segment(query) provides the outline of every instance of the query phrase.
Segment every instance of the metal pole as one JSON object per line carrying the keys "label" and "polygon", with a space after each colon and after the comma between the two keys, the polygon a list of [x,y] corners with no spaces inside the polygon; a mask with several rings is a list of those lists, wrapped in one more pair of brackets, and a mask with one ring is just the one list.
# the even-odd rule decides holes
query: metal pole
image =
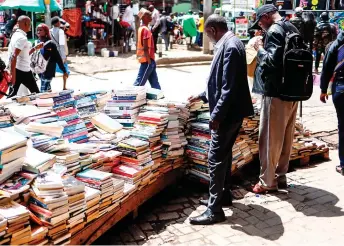
{"label": "metal pole", "polygon": [[[204,20],[206,23],[207,18],[212,14],[212,0],[205,0],[203,2],[203,6]],[[208,54],[210,53],[209,42],[209,38],[205,34],[204,32],[203,39],[203,52],[204,54]]]}
{"label": "metal pole", "polygon": [[46,5],[45,20],[45,24],[49,27],[51,27],[51,15],[50,8],[50,4],[46,4],[45,7]]}

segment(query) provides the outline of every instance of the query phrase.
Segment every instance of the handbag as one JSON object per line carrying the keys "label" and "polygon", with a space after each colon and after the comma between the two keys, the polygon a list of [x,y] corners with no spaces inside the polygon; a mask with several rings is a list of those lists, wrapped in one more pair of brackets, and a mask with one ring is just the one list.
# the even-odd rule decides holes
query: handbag
{"label": "handbag", "polygon": [[[33,73],[40,74],[44,73],[46,70],[46,68],[50,58],[47,61],[44,57],[41,51],[42,50],[36,50],[31,56],[31,61],[30,66]],[[46,42],[45,41],[44,45],[45,46],[52,41],[50,40]],[[44,47],[42,48],[44,51]]]}

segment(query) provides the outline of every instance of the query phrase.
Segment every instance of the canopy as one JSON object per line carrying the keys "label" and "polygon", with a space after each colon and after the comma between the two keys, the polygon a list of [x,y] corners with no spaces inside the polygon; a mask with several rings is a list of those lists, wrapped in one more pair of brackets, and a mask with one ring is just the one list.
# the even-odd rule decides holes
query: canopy
{"label": "canopy", "polygon": [[[17,9],[21,8],[20,9],[24,11],[31,12],[39,12],[43,13],[46,12],[45,3],[44,5],[44,0],[6,0],[5,2],[0,5],[0,10]],[[51,12],[55,11],[59,11],[61,10],[61,6],[55,1],[57,0],[50,0],[50,10]]]}

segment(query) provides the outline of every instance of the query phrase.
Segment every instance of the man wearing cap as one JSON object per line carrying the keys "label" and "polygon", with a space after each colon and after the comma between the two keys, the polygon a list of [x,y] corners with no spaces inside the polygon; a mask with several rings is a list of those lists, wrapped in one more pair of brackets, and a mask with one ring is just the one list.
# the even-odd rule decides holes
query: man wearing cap
{"label": "man wearing cap", "polygon": [[144,86],[148,80],[150,83],[152,88],[161,89],[158,79],[156,68],[155,57],[154,42],[152,33],[149,29],[148,26],[152,19],[151,12],[143,8],[139,11],[138,16],[142,20],[142,24],[138,31],[137,44],[137,58],[141,65],[140,66],[138,75],[136,80],[134,84],[136,86]]}
{"label": "man wearing cap", "polygon": [[242,124],[244,118],[253,114],[253,108],[247,80],[246,54],[244,45],[232,32],[228,30],[226,19],[220,15],[212,14],[206,21],[204,30],[210,41],[216,43],[214,48],[215,54],[211,66],[211,70],[207,82],[207,86],[205,91],[199,95],[193,96],[189,98],[190,103],[202,100],[206,103],[209,103],[210,115],[209,127],[211,131],[211,141],[208,158],[210,176],[209,195],[209,200],[200,200],[200,203],[207,206],[207,210],[199,216],[190,218],[190,224],[204,225],[216,223],[226,220],[222,206],[232,206],[232,200],[230,188],[231,181],[232,149]]}
{"label": "man wearing cap", "polygon": [[157,44],[158,36],[160,31],[159,22],[160,16],[159,11],[153,6],[155,5],[150,5],[148,8],[148,9],[151,13],[151,19],[152,17],[151,23],[153,37],[154,43],[155,54],[157,51]]}
{"label": "man wearing cap", "polygon": [[282,18],[278,12],[277,8],[271,4],[261,6],[257,11],[257,19],[252,28],[255,29],[261,28],[266,31],[263,44],[262,38],[257,40],[253,47],[257,50],[257,67],[255,73],[255,79],[252,92],[263,95],[262,101],[259,136],[259,151],[261,167],[260,176],[260,182],[255,185],[252,192],[259,193],[264,193],[268,191],[276,191],[278,187],[283,188],[287,187],[286,179],[286,175],[289,165],[289,159],[293,142],[294,128],[297,110],[297,102],[282,101],[279,97],[278,87],[282,82],[283,60],[286,32],[283,28],[288,28],[290,32],[298,33],[298,29],[288,21]]}

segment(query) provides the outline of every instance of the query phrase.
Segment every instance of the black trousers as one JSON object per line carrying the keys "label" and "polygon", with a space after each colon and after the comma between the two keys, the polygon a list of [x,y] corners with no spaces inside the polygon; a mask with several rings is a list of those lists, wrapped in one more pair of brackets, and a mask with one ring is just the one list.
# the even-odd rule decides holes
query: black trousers
{"label": "black trousers", "polygon": [[214,212],[218,212],[222,211],[222,205],[221,203],[224,190],[228,191],[230,190],[231,176],[232,154],[232,149],[242,124],[242,120],[236,123],[229,123],[231,124],[222,123],[217,131],[211,131],[211,142],[208,157],[210,176],[209,196],[208,208]]}
{"label": "black trousers", "polygon": [[316,50],[315,65],[315,69],[318,69],[319,67],[320,62],[321,58],[321,55],[324,54],[325,54],[325,50],[323,49],[318,49]]}
{"label": "black trousers", "polygon": [[153,36],[154,43],[155,53],[157,52],[157,43],[159,32],[159,28],[156,28],[155,31],[152,32]]}
{"label": "black trousers", "polygon": [[8,96],[11,97],[16,96],[18,91],[21,84],[25,85],[31,93],[38,93],[40,92],[33,74],[31,71],[28,72],[24,72],[20,70],[16,69],[16,80],[12,93]]}

